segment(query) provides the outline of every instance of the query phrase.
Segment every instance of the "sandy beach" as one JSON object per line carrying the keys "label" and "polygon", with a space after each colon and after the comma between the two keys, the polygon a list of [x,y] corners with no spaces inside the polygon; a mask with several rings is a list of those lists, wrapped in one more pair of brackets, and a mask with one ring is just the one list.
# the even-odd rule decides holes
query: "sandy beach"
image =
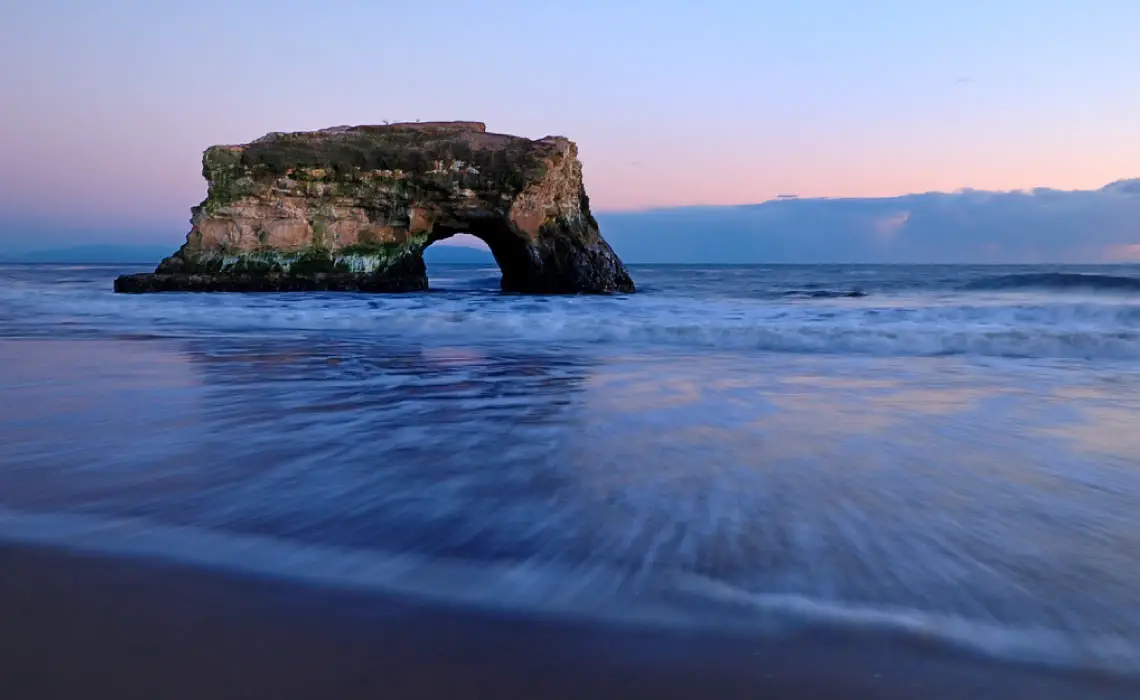
{"label": "sandy beach", "polygon": [[431,607],[374,596],[315,589],[146,562],[4,546],[0,558],[0,697],[13,699],[66,698],[536,698],[834,698],[897,699],[1016,698],[1134,699],[1140,688],[1116,681],[1002,666],[865,638],[821,639],[814,636],[763,640],[516,618],[495,614]]}

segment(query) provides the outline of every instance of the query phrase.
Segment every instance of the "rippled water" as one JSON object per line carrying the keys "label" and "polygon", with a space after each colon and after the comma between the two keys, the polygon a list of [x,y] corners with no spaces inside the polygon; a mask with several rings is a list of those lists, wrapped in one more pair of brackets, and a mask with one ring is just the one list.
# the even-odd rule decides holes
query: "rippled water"
{"label": "rippled water", "polygon": [[0,536],[156,556],[296,578],[545,612],[767,631],[786,625],[817,624],[880,630],[1014,659],[1129,672],[1140,670],[1140,328],[1140,268],[841,267],[633,268],[641,293],[626,297],[523,297],[498,295],[494,269],[432,266],[432,293],[405,295],[112,295],[113,267],[0,266]]}

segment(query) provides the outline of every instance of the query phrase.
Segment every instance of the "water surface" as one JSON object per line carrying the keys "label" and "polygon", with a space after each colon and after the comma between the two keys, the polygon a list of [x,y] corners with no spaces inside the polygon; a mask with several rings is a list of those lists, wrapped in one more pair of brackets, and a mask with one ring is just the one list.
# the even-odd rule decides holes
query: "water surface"
{"label": "water surface", "polygon": [[613,297],[524,297],[498,294],[494,268],[431,266],[433,292],[404,295],[113,295],[112,277],[135,269],[98,266],[0,266],[0,537],[177,559],[203,565],[527,611],[665,624],[720,627],[766,634],[806,624],[882,631],[1013,660],[1127,672],[1140,670],[1140,350],[1140,268],[869,266],[633,267],[639,294]]}

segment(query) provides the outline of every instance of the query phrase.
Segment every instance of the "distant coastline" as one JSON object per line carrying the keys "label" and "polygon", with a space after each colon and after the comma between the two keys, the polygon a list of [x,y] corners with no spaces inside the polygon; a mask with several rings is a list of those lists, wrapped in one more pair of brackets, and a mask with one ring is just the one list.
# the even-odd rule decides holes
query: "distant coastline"
{"label": "distant coastline", "polygon": [[26,263],[95,264],[145,264],[156,263],[170,253],[170,245],[128,245],[100,244],[39,250],[22,253],[0,253],[0,263]]}

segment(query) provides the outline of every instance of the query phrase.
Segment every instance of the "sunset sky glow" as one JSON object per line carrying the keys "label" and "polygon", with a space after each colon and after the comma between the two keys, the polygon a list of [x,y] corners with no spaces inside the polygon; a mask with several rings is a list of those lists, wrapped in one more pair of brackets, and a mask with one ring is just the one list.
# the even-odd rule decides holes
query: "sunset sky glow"
{"label": "sunset sky glow", "polygon": [[866,197],[961,189],[1093,189],[1140,173],[1140,90],[1122,79],[1140,65],[1140,3],[1124,0],[1087,3],[1016,0],[947,2],[812,0],[801,2],[682,1],[538,3],[528,0],[365,2],[108,0],[103,2],[43,0],[0,7],[0,61],[9,69],[0,74],[0,221],[100,228],[184,228],[189,206],[203,197],[199,155],[209,144],[247,141],[266,133],[347,124],[446,119],[481,120],[492,130],[535,137],[560,133],[578,141],[592,201],[599,211],[760,202],[780,195]]}

